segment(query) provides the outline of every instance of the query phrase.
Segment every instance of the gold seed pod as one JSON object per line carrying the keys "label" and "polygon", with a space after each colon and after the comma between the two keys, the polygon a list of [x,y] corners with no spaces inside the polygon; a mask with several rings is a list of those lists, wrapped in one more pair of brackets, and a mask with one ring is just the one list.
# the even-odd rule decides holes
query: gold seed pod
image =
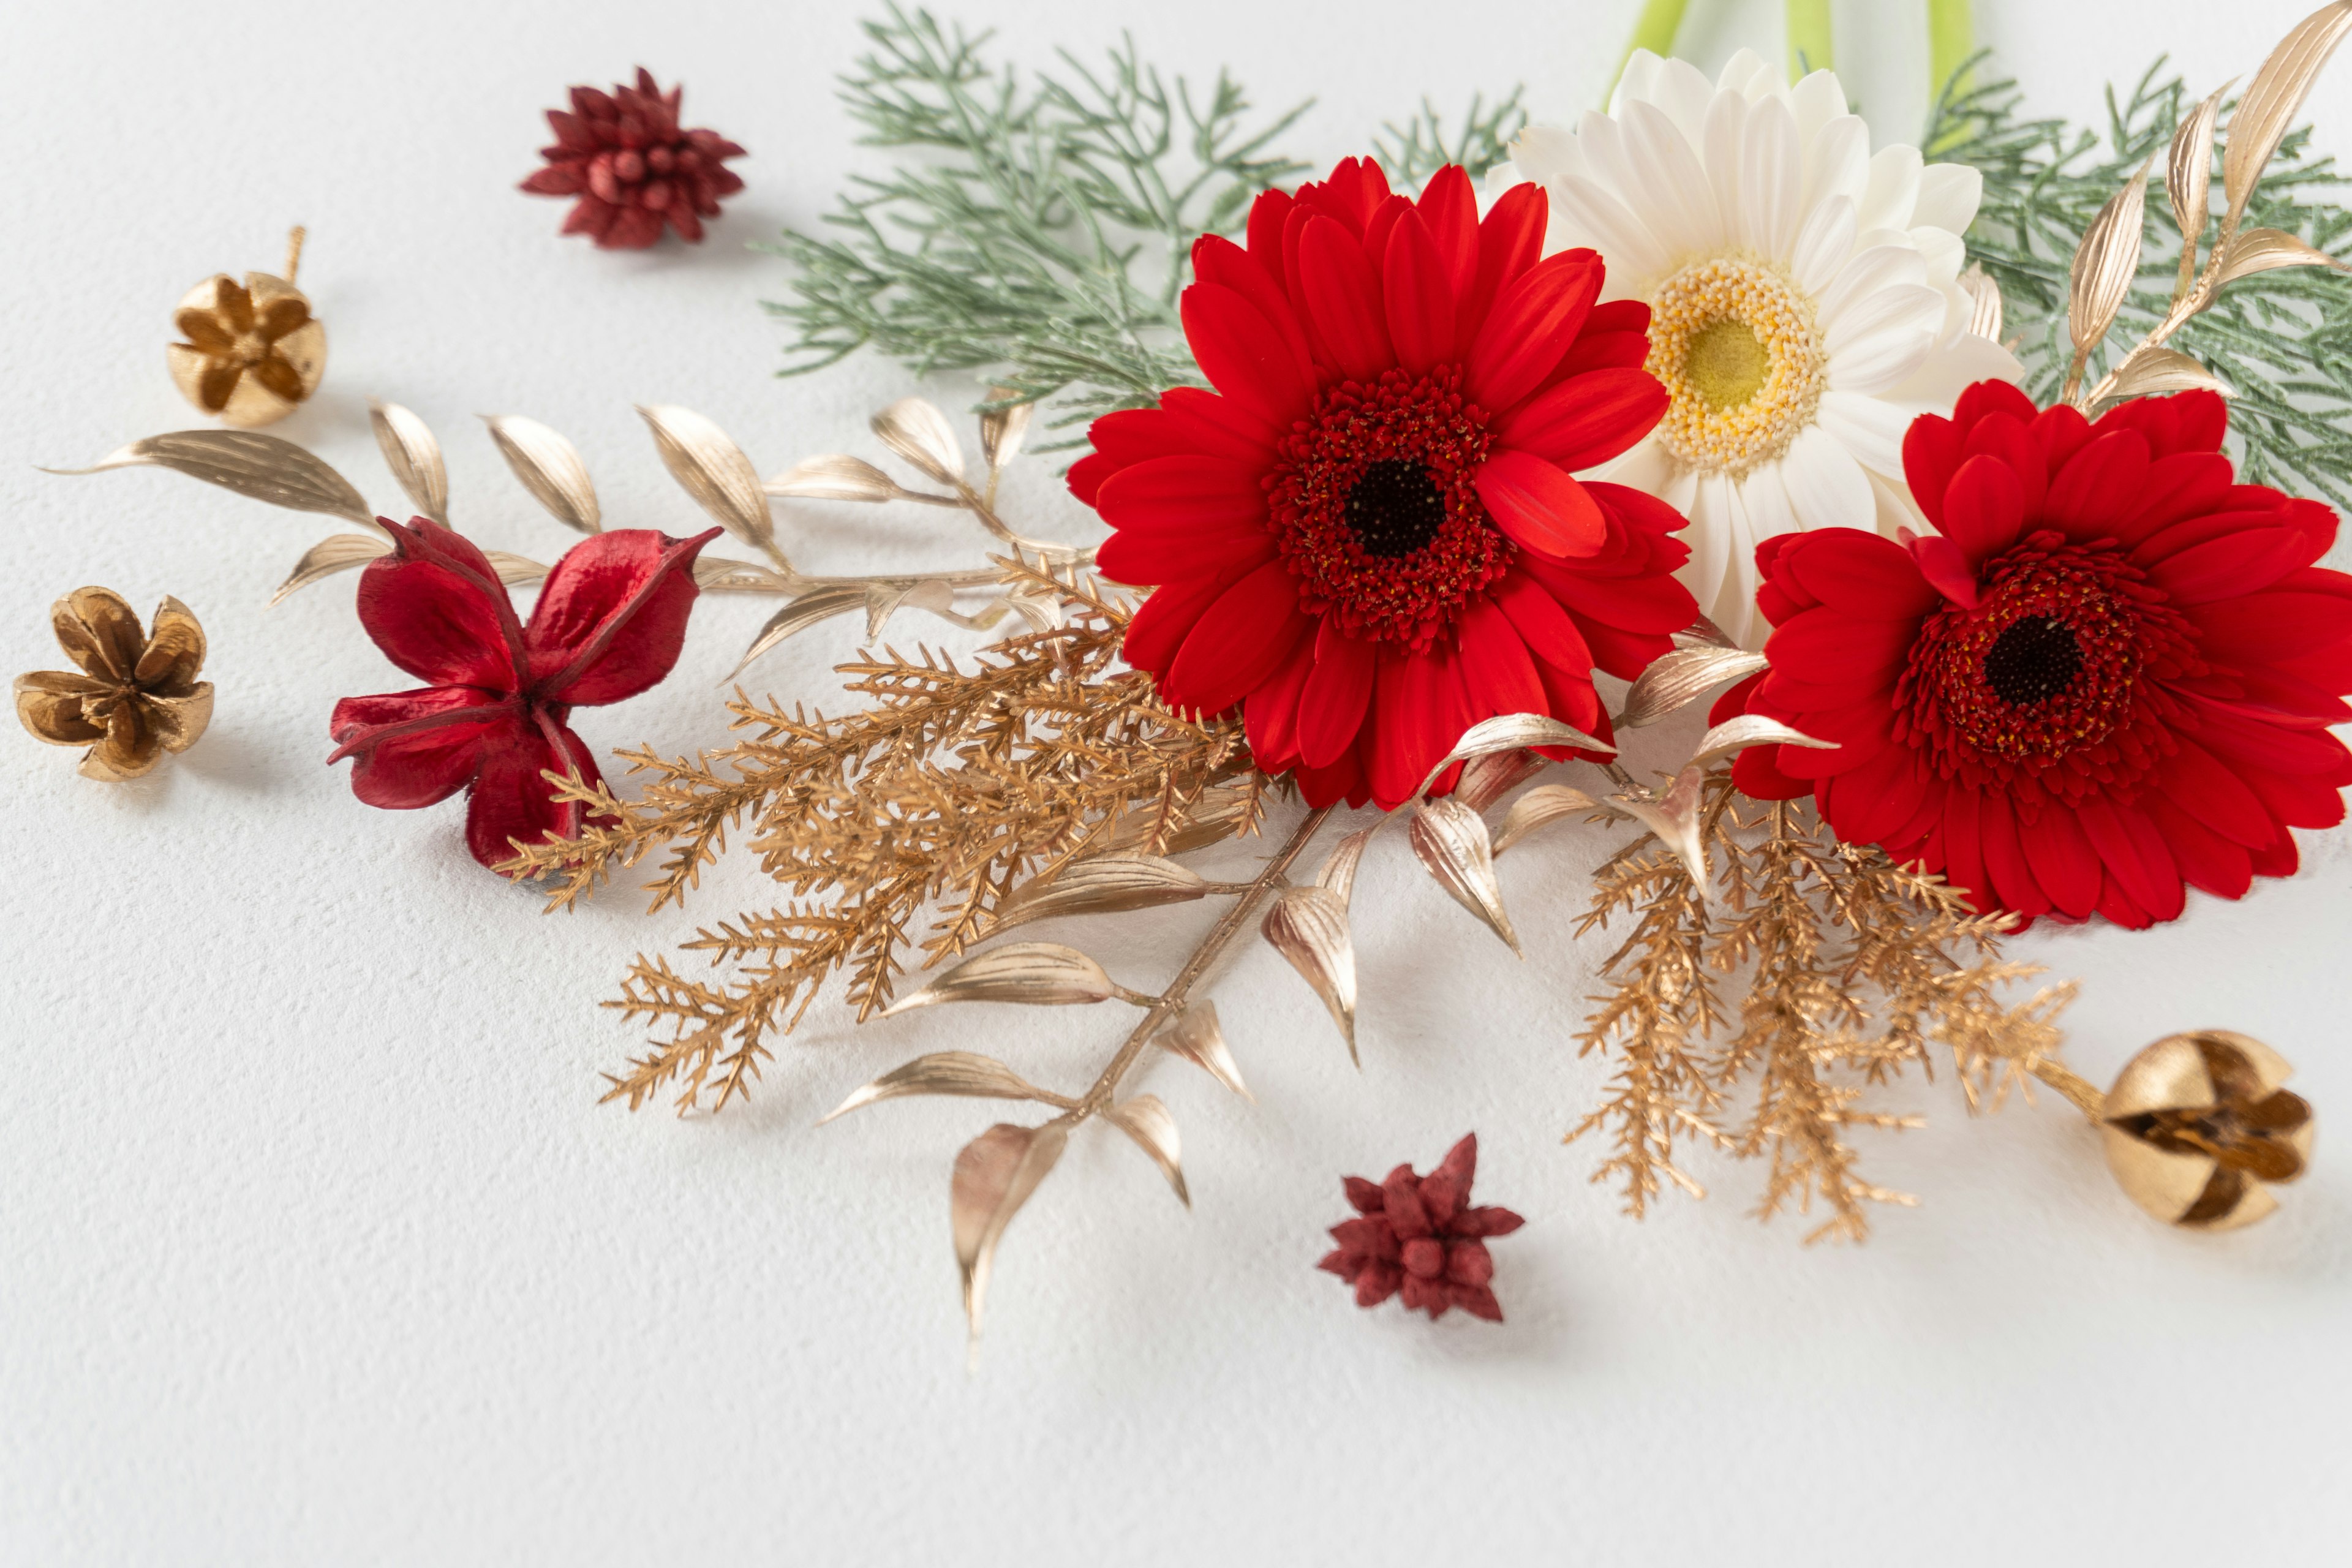
{"label": "gold seed pod", "polygon": [[310,396],[322,380],[326,353],[324,329],[311,315],[309,300],[294,286],[305,232],[298,226],[290,232],[284,278],[249,271],[241,285],[226,274],[216,274],[195,286],[180,302],[173,321],[184,341],[170,344],[166,354],[175,384],[192,405],[234,426],[257,427],[276,422]]}
{"label": "gold seed pod", "polygon": [[2241,1034],[2214,1030],[2172,1035],[2147,1047],[2127,1064],[2105,1097],[2101,1120],[2109,1165],[2125,1191],[2150,1215],[2168,1224],[2207,1230],[2232,1229],[2263,1218],[2278,1206],[2269,1184],[2295,1180],[2306,1167],[2316,1128],[2308,1101],[2281,1087],[2293,1068],[2267,1046]]}

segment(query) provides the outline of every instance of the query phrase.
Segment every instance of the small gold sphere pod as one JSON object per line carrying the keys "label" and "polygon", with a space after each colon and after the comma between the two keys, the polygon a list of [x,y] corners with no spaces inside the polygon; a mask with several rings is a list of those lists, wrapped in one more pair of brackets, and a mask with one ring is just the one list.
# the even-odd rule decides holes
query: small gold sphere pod
{"label": "small gold sphere pod", "polygon": [[305,231],[298,226],[291,231],[283,278],[248,271],[241,284],[225,273],[200,281],[180,302],[173,321],[183,340],[166,350],[172,374],[182,394],[199,409],[237,427],[256,427],[277,422],[310,396],[322,380],[326,353],[325,335],[306,298],[295,286]]}
{"label": "small gold sphere pod", "polygon": [[2278,1206],[2268,1187],[2303,1175],[2313,1144],[2316,1126],[2309,1102],[2282,1087],[2293,1068],[2267,1046],[2242,1034],[2210,1029],[2170,1036],[2149,1046],[2128,1062],[2104,1100],[2101,1121],[2109,1164],[2123,1189],[2148,1214],[2168,1224],[2208,1231],[2238,1227],[2265,1217]]}

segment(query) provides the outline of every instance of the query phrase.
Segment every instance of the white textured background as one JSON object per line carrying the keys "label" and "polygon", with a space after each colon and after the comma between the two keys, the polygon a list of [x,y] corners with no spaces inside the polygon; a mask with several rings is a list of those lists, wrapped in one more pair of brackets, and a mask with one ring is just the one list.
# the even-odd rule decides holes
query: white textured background
{"label": "white textured background", "polygon": [[[699,527],[629,405],[680,401],[719,418],[770,472],[817,450],[872,451],[865,412],[910,388],[883,362],[776,382],[781,264],[742,246],[818,216],[856,157],[830,80],[858,44],[847,5],[8,5],[0,264],[0,674],[57,664],[45,608],[84,582],[189,602],[210,632],[219,715],[201,745],[156,779],[110,789],[73,777],[71,754],[0,733],[0,1563],[918,1562],[2323,1562],[2352,1532],[2352,1173],[2335,1141],[2275,1221],[2229,1239],[2168,1235],[2126,1205],[2082,1124],[2054,1102],[1970,1122],[1947,1081],[1881,1097],[1933,1114],[1927,1131],[1864,1138],[1871,1173],[1926,1198],[1861,1249],[1804,1250],[1801,1221],[1749,1222],[1758,1172],[1703,1166],[1717,1195],[1633,1225],[1584,1179],[1597,1151],[1557,1142],[1603,1079],[1567,1049],[1595,950],[1568,938],[1591,852],[1561,837],[1504,868],[1532,962],[1518,966],[1384,845],[1360,885],[1365,1072],[1354,1073],[1310,997],[1267,952],[1246,956],[1221,993],[1256,1108],[1170,1064],[1149,1075],[1183,1124],[1193,1213],[1114,1134],[1084,1136],[1007,1240],[979,1372],[967,1377],[945,1218],[948,1161],[996,1107],[902,1101],[817,1131],[814,1117],[879,1069],[950,1043],[1000,1050],[1046,1081],[1081,1081],[1118,1020],[974,1008],[857,1031],[820,1007],[744,1110],[689,1123],[594,1103],[635,1037],[597,1008],[632,952],[683,934],[625,895],[555,921],[464,857],[458,811],[371,812],[321,763],[334,699],[404,685],[356,628],[347,577],[266,612],[268,592],[322,525],[151,470],[70,479],[36,473],[190,421],[161,363],[173,301],[211,269],[274,267],[287,224],[311,226],[303,277],[332,340],[326,391],[283,426],[392,507],[363,401],[405,402],[443,434],[459,523],[488,544],[551,556],[566,540],[513,486],[472,415],[528,412],[579,442],[619,524]],[[1232,61],[1263,105],[1319,98],[1292,145],[1328,161],[1428,92],[1445,106],[1524,79],[1549,119],[1597,99],[1632,21],[1632,0],[1536,6],[970,0],[1018,58],[1136,39],[1197,77]],[[2322,835],[2299,875],[2149,934],[2049,931],[2017,945],[2085,986],[2071,1019],[2077,1064],[2101,1083],[2139,1044],[2179,1026],[2228,1026],[2276,1043],[2336,1126],[2352,1114],[2343,981],[2352,855]],[[554,235],[563,205],[514,194],[566,83],[610,80],[640,61],[688,87],[687,114],[745,142],[748,188],[703,247],[610,257]],[[1431,1162],[1470,1127],[1482,1133],[1481,1195],[1530,1217],[1496,1252],[1507,1325],[1359,1313],[1316,1261],[1346,1173]],[[2306,2],[1989,4],[1980,28],[2042,110],[2094,112],[2100,86],[2169,47],[2200,86],[2251,68]],[[711,742],[720,679],[764,609],[713,600],[666,687],[579,720],[593,744]],[[1911,139],[1926,100],[1916,6],[1841,4],[1840,63],[1882,139]],[[825,568],[969,555],[913,520],[813,510],[783,519],[802,559]],[[1684,47],[1711,68],[1739,41],[1778,50],[1778,7],[1699,0]],[[819,697],[850,632],[836,624],[766,667],[774,690]],[[2352,64],[2314,100],[2323,144],[2352,146]],[[1083,527],[1041,470],[1014,497],[1040,525]],[[1105,956],[1146,976],[1192,914]],[[736,875],[698,901],[706,920],[762,895]]]}

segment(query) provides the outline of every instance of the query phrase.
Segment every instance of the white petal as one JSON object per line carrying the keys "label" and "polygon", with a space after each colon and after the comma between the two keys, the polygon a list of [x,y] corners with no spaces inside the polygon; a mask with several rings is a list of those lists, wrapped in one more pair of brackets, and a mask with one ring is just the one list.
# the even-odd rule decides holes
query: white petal
{"label": "white petal", "polygon": [[1854,205],[1848,197],[1836,196],[1814,208],[1798,233],[1790,254],[1790,268],[1801,289],[1816,297],[1832,282],[1851,253],[1857,232]]}
{"label": "white petal", "polygon": [[1870,529],[1874,524],[1877,508],[1867,477],[1854,458],[1831,432],[1817,424],[1800,433],[1779,467],[1798,526],[1809,531],[1839,526]]}
{"label": "white petal", "polygon": [[1553,213],[1552,239],[1568,237],[1566,244],[1589,244],[1606,258],[1608,285],[1612,298],[1622,298],[1628,289],[1643,296],[1666,271],[1666,253],[1656,237],[1634,213],[1597,182],[1579,176],[1566,176],[1549,186]]}
{"label": "white petal", "polygon": [[1914,226],[1935,226],[1957,235],[1964,234],[1979,210],[1982,190],[1982,173],[1971,166],[1950,163],[1931,163],[1922,169],[1918,198],[1911,220]]}
{"label": "white petal", "polygon": [[1637,209],[1643,195],[1624,144],[1624,129],[1620,120],[1589,110],[1580,120],[1577,133],[1580,149],[1586,162],[1585,176],[1621,201]]}
{"label": "white petal", "polygon": [[1910,228],[1918,195],[1923,161],[1916,148],[1897,144],[1886,147],[1869,160],[1866,188],[1858,207],[1863,228]]}
{"label": "white petal", "polygon": [[1815,300],[1818,323],[1833,335],[1839,321],[1851,309],[1883,289],[1898,285],[1926,285],[1927,266],[1919,252],[1906,242],[1900,245],[1880,245],[1858,249]]}
{"label": "white petal", "polygon": [[1717,80],[1718,91],[1732,91],[1752,100],[1777,85],[1779,74],[1777,68],[1752,49],[1743,47],[1729,58]]}
{"label": "white petal", "polygon": [[1677,57],[1667,60],[1660,75],[1652,101],[1664,110],[1694,147],[1701,143],[1706,118],[1715,90],[1696,68]]}
{"label": "white petal", "polygon": [[1639,48],[1628,57],[1605,112],[1612,118],[1619,115],[1626,104],[1634,101],[1650,101],[1654,100],[1656,83],[1665,63],[1662,58],[1647,48]]}
{"label": "white petal", "polygon": [[1585,161],[1573,132],[1552,126],[1530,125],[1524,128],[1510,146],[1511,163],[1518,179],[1544,184],[1559,175],[1585,173]]}
{"label": "white petal", "polygon": [[1812,70],[1791,89],[1790,99],[1801,142],[1809,146],[1825,125],[1849,112],[1847,100],[1833,71]]}
{"label": "white petal", "polygon": [[1872,472],[1869,477],[1876,506],[1875,531],[1888,539],[1899,539],[1901,530],[1908,529],[1914,532],[1929,531],[1929,527],[1923,514],[1917,508],[1906,483],[1899,479],[1889,479]]}
{"label": "white petal", "polygon": [[1764,464],[1750,471],[1741,482],[1740,494],[1754,542],[1759,543],[1769,538],[1797,531],[1800,526],[1783,477],[1784,461]]}
{"label": "white petal", "polygon": [[1646,438],[1623,455],[1586,473],[1580,477],[1627,486],[1661,498],[1671,486],[1679,465],[1663,445],[1654,438]]}
{"label": "white petal", "polygon": [[1956,234],[1939,228],[1917,227],[1908,230],[1908,239],[1921,253],[1927,263],[1927,279],[1931,286],[1941,288],[1954,284],[1966,263],[1965,246]]}
{"label": "white petal", "polygon": [[1760,255],[1777,261],[1790,257],[1796,242],[1801,220],[1801,174],[1797,131],[1792,114],[1785,103],[1769,98],[1753,105],[1748,116],[1745,140],[1739,150],[1738,175],[1741,191],[1741,233],[1746,244]]}
{"label": "white petal", "polygon": [[1808,215],[1823,202],[1840,196],[1851,198],[1856,205],[1858,221],[1861,200],[1868,185],[1869,164],[1867,125],[1858,117],[1848,115],[1833,120],[1806,146],[1804,203]]}
{"label": "white petal", "polygon": [[1691,549],[1691,557],[1675,574],[1691,593],[1704,613],[1709,614],[1738,552],[1732,534],[1734,519],[1728,499],[1729,480],[1719,473],[1699,478],[1686,514],[1690,521],[1679,535]]}
{"label": "white petal", "polygon": [[1948,415],[1966,386],[1986,379],[2020,383],[2024,372],[2015,357],[1999,344],[1971,333],[1964,333],[1949,343],[1937,348],[1918,368],[1898,384],[1877,395],[1881,400],[1913,416],[1923,413]]}
{"label": "white petal", "polygon": [[1857,393],[1832,390],[1821,396],[1817,416],[1820,425],[1835,436],[1867,470],[1898,477],[1903,471],[1901,447],[1912,415],[1882,400]]}
{"label": "white petal", "polygon": [[1934,347],[1946,313],[1946,300],[1939,291],[1919,285],[1897,285],[1878,290],[1846,312],[1838,323],[1825,331],[1829,384],[1835,389],[1869,393],[1883,391],[1897,384],[1916,371]]}
{"label": "white petal", "polygon": [[1746,243],[1742,214],[1744,204],[1740,183],[1740,159],[1747,127],[1748,103],[1738,92],[1721,90],[1711,100],[1699,143],[1705,168],[1721,222],[1721,232],[1726,242],[1734,245]]}
{"label": "white petal", "polygon": [[1692,255],[1719,249],[1724,244],[1723,226],[1708,180],[1691,142],[1673,120],[1654,105],[1638,102],[1629,106],[1623,122],[1625,146],[1647,201],[1643,213],[1663,243],[1670,264],[1679,264]]}

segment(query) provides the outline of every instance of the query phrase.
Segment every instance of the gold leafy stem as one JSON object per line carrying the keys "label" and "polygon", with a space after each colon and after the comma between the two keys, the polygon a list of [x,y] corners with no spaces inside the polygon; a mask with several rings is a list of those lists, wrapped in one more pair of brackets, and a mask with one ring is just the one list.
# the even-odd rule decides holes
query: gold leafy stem
{"label": "gold leafy stem", "polygon": [[[998,400],[979,416],[984,474],[972,483],[953,426],[936,406],[908,398],[875,416],[870,426],[883,444],[946,491],[903,487],[874,464],[842,454],[808,458],[764,482],[741,447],[704,415],[676,405],[639,406],[667,469],[703,510],[765,559],[758,563],[704,555],[695,568],[703,592],[774,595],[787,601],[757,632],[736,673],[793,636],[835,616],[863,611],[869,641],[901,610],[920,610],[967,629],[988,629],[1014,614],[1034,629],[1048,629],[1059,599],[1024,579],[1010,583],[993,563],[937,571],[822,576],[798,570],[775,539],[773,499],[915,502],[966,510],[1000,543],[1047,565],[1067,566],[1090,561],[1091,550],[1025,538],[1007,527],[994,510],[998,479],[1020,449],[1031,410]],[[274,506],[341,518],[371,531],[331,535],[305,552],[273,595],[273,604],[319,581],[383,556],[393,546],[358,488],[317,456],[282,437],[240,429],[166,433],[129,443],[87,468],[47,471],[83,475],[134,466],[162,467]],[[537,420],[509,415],[483,416],[491,437],[518,481],[558,522],[582,534],[603,529],[602,508],[584,463],[572,442]],[[403,405],[372,403],[372,426],[388,469],[417,511],[445,525],[449,522],[447,475],[439,442],[425,422]],[[485,551],[505,583],[523,585],[543,580],[550,567],[520,553]]]}
{"label": "gold leafy stem", "polygon": [[[2163,346],[2172,334],[2215,302],[2231,281],[2280,267],[2346,265],[2284,230],[2241,226],[2252,193],[2326,63],[2352,25],[2352,0],[2336,0],[2300,22],[2266,58],[2230,116],[2222,143],[2223,213],[2201,268],[2198,253],[2212,221],[2210,187],[2220,113],[2229,84],[2216,89],[2178,125],[2167,156],[2167,194],[2184,239],[2172,299],[2165,316],[2089,389],[2083,385],[2088,360],[2111,330],[2142,262],[2147,164],[2102,208],[2083,237],[2071,265],[2068,325],[2074,352],[2061,395],[2087,412],[2126,398],[2193,389],[2229,390],[2210,371],[2187,353]],[[1997,334],[1999,312],[1997,291],[1990,310]]]}

